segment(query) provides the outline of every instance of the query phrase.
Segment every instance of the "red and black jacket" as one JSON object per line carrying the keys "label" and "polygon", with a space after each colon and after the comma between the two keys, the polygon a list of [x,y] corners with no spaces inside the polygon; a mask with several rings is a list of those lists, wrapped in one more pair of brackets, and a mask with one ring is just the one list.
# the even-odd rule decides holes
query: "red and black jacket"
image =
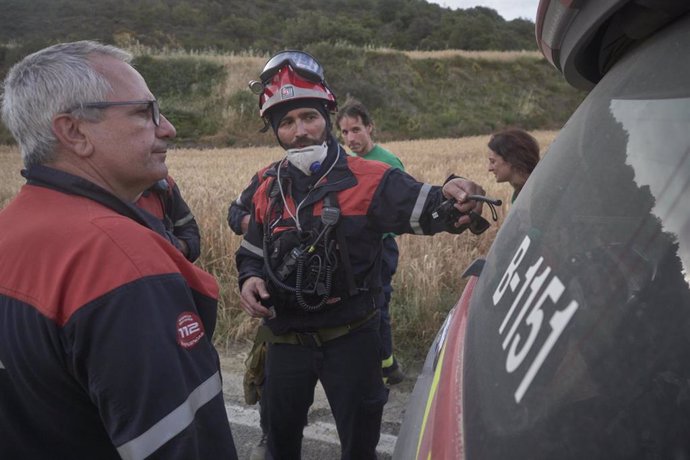
{"label": "red and black jacket", "polygon": [[[247,233],[236,254],[240,287],[248,277],[257,276],[267,280],[264,264],[263,232],[265,215],[271,204],[270,194],[280,165],[281,184],[285,178],[286,203],[291,212],[295,214],[295,202],[300,203],[299,218],[303,229],[319,229],[324,198],[330,193],[336,194],[341,213],[338,225],[346,243],[351,270],[361,294],[348,296],[347,281],[341,262],[335,281],[332,298],[340,300],[317,312],[303,314],[288,305],[277,305],[277,317],[266,322],[276,335],[291,331],[305,331],[348,324],[364,318],[374,309],[373,290],[380,287],[381,236],[387,232],[430,235],[443,231],[453,231],[442,222],[434,220],[431,215],[443,200],[441,188],[419,182],[405,172],[385,164],[346,155],[344,149],[331,137],[327,157],[318,174],[322,175],[330,169],[326,177],[315,185],[320,176],[306,176],[286,162],[274,163],[257,174],[258,182],[252,205],[252,215]],[[296,225],[287,210],[283,210],[282,220],[271,228],[274,233]],[[293,303],[292,299],[271,298],[272,302]]]}
{"label": "red and black jacket", "polygon": [[161,222],[85,180],[44,166],[34,166],[25,173],[28,182],[0,215],[0,458],[44,459],[141,458],[184,459],[237,458],[224,405],[218,356],[211,342],[216,320],[218,287],[213,277],[193,265],[161,235]]}
{"label": "red and black jacket", "polygon": [[163,222],[166,232],[166,236],[176,247],[180,248],[179,240],[183,240],[186,244],[188,252],[184,256],[193,263],[200,255],[200,233],[198,225],[189,207],[183,198],[179,189],[172,177],[168,176],[155,184],[144,192],[140,198],[136,201],[136,205],[153,215]]}

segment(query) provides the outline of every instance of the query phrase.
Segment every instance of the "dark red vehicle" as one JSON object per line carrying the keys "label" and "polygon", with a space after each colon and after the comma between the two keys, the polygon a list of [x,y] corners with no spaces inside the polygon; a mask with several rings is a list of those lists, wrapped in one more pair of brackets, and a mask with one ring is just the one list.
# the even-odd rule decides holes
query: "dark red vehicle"
{"label": "dark red vehicle", "polygon": [[592,90],[559,134],[521,192],[499,232],[481,270],[477,269],[433,344],[407,410],[395,450],[395,459],[690,459],[690,153],[690,2],[683,0],[541,0],[537,18],[537,43],[545,56],[573,86]]}

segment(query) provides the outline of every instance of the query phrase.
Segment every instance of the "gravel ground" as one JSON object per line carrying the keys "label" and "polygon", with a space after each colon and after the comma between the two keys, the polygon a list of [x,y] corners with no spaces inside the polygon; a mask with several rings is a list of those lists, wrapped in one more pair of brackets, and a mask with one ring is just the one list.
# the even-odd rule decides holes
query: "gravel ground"
{"label": "gravel ground", "polygon": [[[224,395],[228,414],[233,430],[233,435],[240,459],[248,458],[252,447],[259,441],[261,434],[259,427],[258,405],[250,406],[244,403],[242,380],[244,369],[244,362],[252,344],[239,342],[221,355],[221,365],[223,376]],[[314,403],[309,412],[309,423],[304,432],[303,459],[318,459],[328,455],[338,459],[340,454],[336,431],[330,409],[321,385],[317,385]],[[384,408],[381,435],[378,450],[380,459],[387,459],[391,458],[397,436],[404,414],[405,407],[416,380],[415,373],[406,368],[407,378],[401,383],[391,387],[388,402]]]}

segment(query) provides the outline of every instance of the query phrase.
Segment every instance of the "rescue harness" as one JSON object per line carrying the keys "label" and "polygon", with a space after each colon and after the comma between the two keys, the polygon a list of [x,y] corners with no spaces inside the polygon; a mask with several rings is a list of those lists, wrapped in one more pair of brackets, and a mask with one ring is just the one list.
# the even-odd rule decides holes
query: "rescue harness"
{"label": "rescue harness", "polygon": [[[341,212],[337,197],[337,192],[331,191],[324,196],[321,214],[321,231],[302,231],[298,215],[300,206],[306,199],[297,206],[295,216],[290,213],[279,173],[282,164],[277,164],[278,173],[268,188],[268,198],[269,204],[263,221],[263,246],[264,268],[271,283],[282,292],[294,295],[298,307],[305,312],[310,313],[320,311],[332,298],[334,271],[341,265],[347,285],[347,295],[352,296],[370,289],[357,287],[351,265],[346,241],[339,223],[341,219]],[[285,209],[296,223],[296,229],[279,228]],[[320,180],[325,178],[335,164],[330,169]]]}

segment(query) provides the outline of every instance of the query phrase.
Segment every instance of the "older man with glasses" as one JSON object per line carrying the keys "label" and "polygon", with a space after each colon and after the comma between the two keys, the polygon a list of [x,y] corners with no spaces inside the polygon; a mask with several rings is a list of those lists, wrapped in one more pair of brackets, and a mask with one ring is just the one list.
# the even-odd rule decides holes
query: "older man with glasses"
{"label": "older man with glasses", "polygon": [[134,205],[134,200],[153,184],[167,176],[166,155],[169,140],[175,136],[175,128],[161,113],[142,76],[129,64],[131,56],[118,48],[85,41],[52,46],[24,58],[10,70],[4,83],[2,118],[20,145],[27,183],[0,214],[0,428],[0,454],[1,458],[196,459],[237,458],[223,400],[218,355],[211,342],[215,324],[218,287],[213,277],[193,265],[168,241],[162,221]]}

